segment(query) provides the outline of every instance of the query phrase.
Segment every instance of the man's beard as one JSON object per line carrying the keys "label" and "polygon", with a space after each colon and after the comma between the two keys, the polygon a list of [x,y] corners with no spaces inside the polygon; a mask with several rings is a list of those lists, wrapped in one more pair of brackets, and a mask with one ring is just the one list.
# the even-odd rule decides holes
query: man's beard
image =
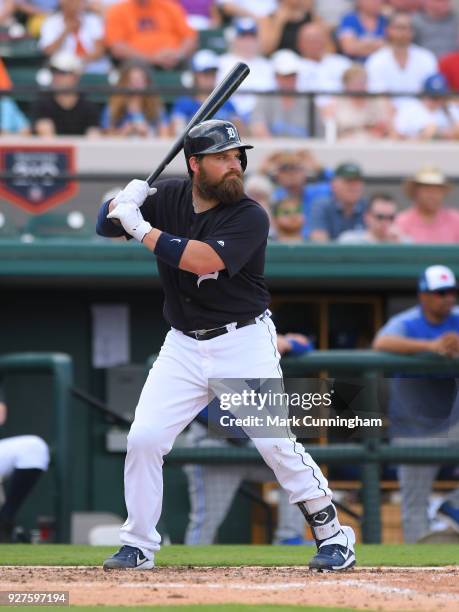
{"label": "man's beard", "polygon": [[206,172],[201,166],[199,178],[195,175],[195,185],[198,193],[204,200],[216,200],[227,207],[240,201],[244,194],[244,186],[242,178],[242,173],[231,172],[226,175],[216,183],[210,181]]}

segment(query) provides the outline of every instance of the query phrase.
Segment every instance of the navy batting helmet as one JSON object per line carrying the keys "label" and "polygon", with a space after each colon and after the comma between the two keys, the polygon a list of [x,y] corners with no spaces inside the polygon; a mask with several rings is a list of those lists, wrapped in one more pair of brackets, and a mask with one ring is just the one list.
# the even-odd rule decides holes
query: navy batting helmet
{"label": "navy batting helmet", "polygon": [[241,167],[245,171],[247,164],[247,159],[245,150],[253,147],[242,142],[237,129],[235,125],[229,121],[217,120],[209,120],[198,124],[192,128],[185,137],[184,142],[184,151],[189,171],[188,159],[195,155],[201,155],[215,153],[225,151],[239,147],[241,154]]}

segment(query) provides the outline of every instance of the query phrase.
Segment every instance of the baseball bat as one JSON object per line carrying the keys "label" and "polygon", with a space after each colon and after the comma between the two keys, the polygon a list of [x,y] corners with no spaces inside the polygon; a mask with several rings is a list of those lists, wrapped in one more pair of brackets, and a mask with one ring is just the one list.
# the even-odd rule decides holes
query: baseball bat
{"label": "baseball bat", "polygon": [[173,160],[183,147],[185,136],[194,126],[201,122],[211,118],[237,89],[250,72],[249,67],[242,62],[238,62],[221,82],[215,88],[209,95],[189,122],[182,133],[177,139],[166,156],[152,173],[146,179],[150,187],[171,161]]}

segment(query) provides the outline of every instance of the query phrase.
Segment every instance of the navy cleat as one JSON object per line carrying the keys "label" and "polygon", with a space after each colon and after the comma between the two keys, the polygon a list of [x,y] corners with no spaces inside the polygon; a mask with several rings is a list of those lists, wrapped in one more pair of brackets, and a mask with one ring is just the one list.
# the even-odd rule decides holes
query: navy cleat
{"label": "navy cleat", "polygon": [[459,508],[454,506],[449,502],[443,502],[440,506],[437,511],[437,515],[442,519],[446,521],[456,532],[459,532]]}
{"label": "navy cleat", "polygon": [[106,560],[103,565],[103,570],[122,569],[120,570],[126,569],[143,570],[152,569],[154,566],[154,561],[147,558],[144,554],[141,549],[132,546],[124,545],[119,550],[119,551]]}
{"label": "navy cleat", "polygon": [[344,526],[338,534],[322,542],[319,546],[317,554],[311,559],[308,569],[321,572],[347,570],[355,565],[355,554],[354,550],[355,536],[353,529],[350,527]]}

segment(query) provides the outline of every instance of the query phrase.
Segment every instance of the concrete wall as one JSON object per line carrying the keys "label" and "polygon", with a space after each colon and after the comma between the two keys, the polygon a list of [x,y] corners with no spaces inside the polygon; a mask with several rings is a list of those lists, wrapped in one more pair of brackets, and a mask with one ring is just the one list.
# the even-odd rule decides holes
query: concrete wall
{"label": "concrete wall", "polygon": [[[276,151],[284,149],[310,149],[324,166],[332,167],[345,160],[352,160],[360,163],[367,175],[376,178],[381,177],[381,183],[371,184],[369,191],[384,186],[384,176],[408,177],[422,165],[435,164],[453,180],[459,182],[458,156],[459,150],[458,143],[403,143],[386,141],[376,144],[328,143],[318,140],[275,139],[270,141],[250,139],[256,147],[249,152],[248,172],[254,172],[266,157]],[[81,182],[78,195],[61,206],[60,210],[81,210],[93,221],[103,194],[109,189],[124,184],[130,177],[145,178],[164,157],[172,144],[172,140],[126,140],[106,138],[94,139],[71,138],[41,139],[21,139],[3,138],[2,143],[6,145],[16,144],[20,146],[33,144],[48,145],[62,144],[76,146],[76,172],[87,174],[113,174],[112,180]],[[29,215],[16,206],[0,198],[0,210],[20,225],[26,221]],[[167,174],[182,175],[187,171],[181,152],[168,168]],[[408,203],[398,182],[389,185],[402,204]],[[449,198],[449,204],[459,206],[459,188],[457,186]]]}

